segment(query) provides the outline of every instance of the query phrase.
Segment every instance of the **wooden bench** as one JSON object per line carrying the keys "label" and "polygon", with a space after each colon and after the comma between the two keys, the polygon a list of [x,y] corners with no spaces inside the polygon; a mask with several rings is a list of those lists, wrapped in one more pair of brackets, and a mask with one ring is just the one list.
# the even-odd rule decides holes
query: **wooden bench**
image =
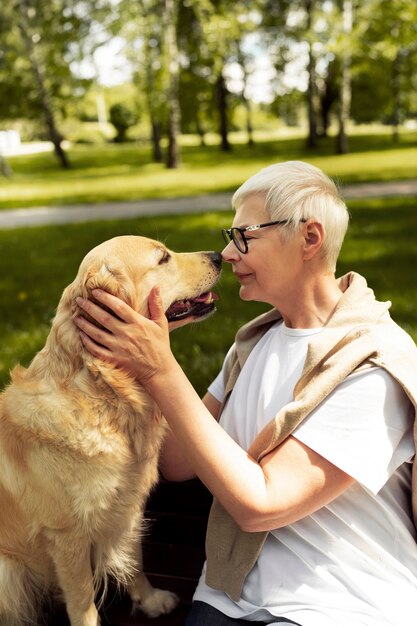
{"label": "wooden bench", "polygon": [[[204,547],[208,513],[211,505],[212,497],[200,481],[194,480],[181,483],[172,483],[162,480],[151,496],[147,507],[146,518],[149,522],[149,527],[143,541],[144,557],[144,568],[152,584],[156,587],[176,592],[182,602],[171,614],[153,619],[149,619],[139,612],[132,616],[130,599],[114,589],[110,589],[100,613],[103,626],[183,626],[201,570],[205,558]],[[48,623],[48,626],[69,626],[65,611],[60,609]]]}
{"label": "wooden bench", "polygon": [[113,604],[105,606],[102,612],[103,624],[114,626],[183,626],[201,570],[205,557],[204,547],[208,513],[211,505],[212,497],[200,481],[194,480],[181,483],[171,483],[162,480],[150,498],[147,509],[146,517],[149,521],[149,530],[143,541],[144,559],[144,568],[152,584],[156,587],[173,591],[180,597],[181,604],[172,614],[154,619],[150,619],[138,613],[134,616],[130,615],[130,600],[125,597],[115,599]]}

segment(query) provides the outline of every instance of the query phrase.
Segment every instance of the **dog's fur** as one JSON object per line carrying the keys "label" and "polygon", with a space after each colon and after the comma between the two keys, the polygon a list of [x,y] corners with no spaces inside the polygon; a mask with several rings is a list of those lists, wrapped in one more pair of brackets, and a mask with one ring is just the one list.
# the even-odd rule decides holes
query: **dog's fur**
{"label": "dog's fur", "polygon": [[[46,344],[27,369],[17,366],[12,373],[11,383],[0,398],[0,626],[19,626],[36,621],[42,599],[56,592],[64,601],[72,626],[97,626],[99,619],[95,603],[96,590],[105,588],[108,575],[127,587],[134,604],[153,617],[170,610],[176,605],[176,596],[170,592],[153,589],[142,572],[140,535],[146,499],[158,476],[158,455],[166,425],[156,406],[141,386],[126,373],[92,357],[83,349],[73,318],[77,313],[76,296],[89,297],[92,289],[101,288],[121,297],[137,311],[147,315],[147,299],[152,286],[159,285],[166,310],[174,301],[197,297],[211,288],[220,274],[219,254],[203,253],[174,254],[159,242],[141,237],[117,237],[98,246],[84,258],[75,281],[63,292]],[[173,327],[195,320],[191,314]]]}

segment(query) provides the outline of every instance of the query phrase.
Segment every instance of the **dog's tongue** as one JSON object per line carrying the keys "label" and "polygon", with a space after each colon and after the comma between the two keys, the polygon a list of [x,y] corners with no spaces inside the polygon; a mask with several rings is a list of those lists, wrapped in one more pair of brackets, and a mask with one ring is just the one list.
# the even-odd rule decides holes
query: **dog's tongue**
{"label": "dog's tongue", "polygon": [[196,302],[200,302],[208,304],[213,302],[219,300],[219,296],[213,292],[207,292],[194,299],[192,299]]}

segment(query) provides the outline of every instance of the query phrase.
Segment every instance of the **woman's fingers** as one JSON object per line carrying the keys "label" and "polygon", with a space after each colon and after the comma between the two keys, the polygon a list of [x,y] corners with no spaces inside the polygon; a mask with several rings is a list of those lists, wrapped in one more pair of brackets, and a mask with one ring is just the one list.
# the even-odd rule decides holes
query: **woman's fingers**
{"label": "woman's fingers", "polygon": [[[104,291],[96,289],[92,291],[92,295],[99,304],[85,298],[77,297],[76,300],[77,305],[91,317],[105,328],[112,332],[120,321],[124,322],[128,322],[132,321],[134,313],[130,306],[115,296]],[[100,304],[105,305],[110,312],[102,308]]]}
{"label": "woman's fingers", "polygon": [[92,292],[93,297],[99,302],[109,308],[117,317],[123,321],[128,322],[132,321],[132,315],[134,312],[130,306],[118,297],[111,294],[110,293],[100,289],[93,289]]}
{"label": "woman's fingers", "polygon": [[95,342],[106,348],[110,347],[110,342],[112,335],[108,332],[99,328],[90,322],[81,315],[74,318],[74,322],[79,329],[87,336]]}
{"label": "woman's fingers", "polygon": [[108,360],[112,353],[106,348],[101,345],[99,345],[94,341],[85,333],[80,329],[80,338],[84,346],[91,355],[104,361]]}
{"label": "woman's fingers", "polygon": [[[113,331],[117,322],[117,318],[113,315],[102,308],[90,300],[79,297],[77,297],[76,302],[79,308],[87,313],[89,317],[90,317],[110,332],[114,332]],[[93,324],[90,325],[93,327]]]}
{"label": "woman's fingers", "polygon": [[160,288],[157,286],[151,289],[148,300],[148,307],[150,319],[161,327],[163,328],[168,326],[168,321],[166,317],[163,303],[162,299],[160,295]]}

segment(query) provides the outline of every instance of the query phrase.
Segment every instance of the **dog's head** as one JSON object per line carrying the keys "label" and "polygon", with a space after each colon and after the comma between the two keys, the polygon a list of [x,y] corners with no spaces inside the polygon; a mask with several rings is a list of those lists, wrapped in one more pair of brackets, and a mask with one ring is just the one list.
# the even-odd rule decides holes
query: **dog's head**
{"label": "dog's head", "polygon": [[153,286],[159,286],[166,313],[171,329],[205,318],[215,310],[216,295],[212,293],[211,289],[219,278],[221,270],[221,254],[213,252],[175,253],[160,242],[139,236],[120,236],[102,243],[88,253],[82,262],[76,279],[73,284],[73,294],[91,298],[91,291],[96,288],[105,290],[117,296],[126,302],[134,309],[144,315],[148,314],[147,300]]}
{"label": "dog's head", "polygon": [[58,379],[67,381],[73,379],[75,373],[86,367],[93,373],[95,382],[101,376],[110,387],[132,404],[137,390],[132,392],[131,376],[104,362],[100,362],[83,350],[78,330],[73,321],[73,317],[82,313],[76,303],[77,296],[91,298],[91,290],[101,288],[119,297],[141,314],[148,316],[148,297],[153,286],[159,286],[170,328],[174,329],[190,322],[202,320],[214,311],[217,298],[210,290],[219,278],[221,270],[221,254],[212,252],[174,253],[160,242],[137,236],[124,236],[114,238],[101,244],[89,252],[82,262],[75,280],[65,289],[58,306],[46,344],[32,362],[30,370],[32,376],[37,379],[41,377]]}

